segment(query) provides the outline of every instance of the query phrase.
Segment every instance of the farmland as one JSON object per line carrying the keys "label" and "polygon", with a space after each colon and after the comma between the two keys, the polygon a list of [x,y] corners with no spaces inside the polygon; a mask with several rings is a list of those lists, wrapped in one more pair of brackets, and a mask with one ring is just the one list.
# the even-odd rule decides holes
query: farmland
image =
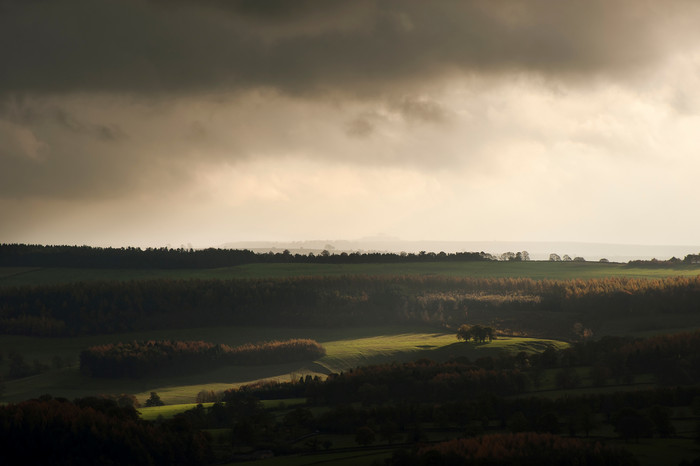
{"label": "farmland", "polygon": [[[222,268],[150,269],[0,267],[0,292],[3,298],[0,373],[4,376],[1,402],[15,404],[31,398],[57,410],[50,396],[90,404],[93,396],[130,397],[140,403],[140,416],[158,426],[181,422],[209,434],[209,446],[220,463],[234,456],[240,462],[260,449],[274,451],[276,458],[258,460],[255,464],[370,464],[391,459],[399,447],[420,455],[417,444],[448,448],[440,442],[461,437],[499,436],[524,431],[556,434],[557,439],[590,437],[632,452],[641,465],[656,464],[659,458],[672,456],[674,464],[697,456],[695,396],[700,400],[700,364],[692,349],[700,340],[696,335],[658,337],[656,349],[636,339],[699,327],[697,264],[638,265],[577,262],[427,262],[399,263],[255,263]],[[308,338],[322,345],[325,355],[294,362],[203,367],[194,373],[151,371],[113,378],[91,377],[80,368],[79,354],[88,347],[151,341],[200,342],[230,346]],[[497,333],[494,341],[457,341],[456,330],[463,323],[492,326]],[[631,447],[621,417],[625,413],[647,428]],[[156,393],[165,406],[144,407]],[[25,371],[17,377],[18,360]],[[372,432],[365,440],[359,432]]]}
{"label": "farmland", "polygon": [[154,279],[221,279],[275,278],[361,275],[378,276],[404,275],[491,278],[512,278],[557,279],[561,280],[615,277],[646,278],[659,278],[681,276],[696,276],[700,271],[700,266],[681,264],[671,267],[642,267],[619,263],[577,262],[545,262],[539,261],[517,262],[494,262],[442,262],[359,264],[252,264],[210,269],[111,269],[7,267],[0,267],[0,287],[32,285],[45,285],[75,282],[147,280]]}
{"label": "farmland", "polygon": [[[36,360],[49,366],[57,355],[67,362],[67,367],[57,368],[29,377],[6,382],[4,401],[18,401],[48,393],[69,398],[98,395],[104,393],[133,393],[143,403],[151,391],[157,391],[166,404],[195,402],[196,394],[203,390],[218,391],[263,379],[287,381],[308,375],[321,376],[350,369],[361,365],[413,360],[423,357],[442,359],[458,356],[475,357],[497,354],[501,351],[541,351],[548,346],[564,348],[568,343],[551,340],[506,337],[497,340],[491,345],[479,345],[458,344],[454,334],[427,327],[382,327],[339,329],[309,329],[232,327],[218,328],[186,329],[105,336],[64,339],[52,339],[1,335],[0,341],[2,348],[22,354],[30,362]],[[99,380],[81,375],[78,366],[78,356],[81,350],[94,345],[112,342],[168,338],[184,340],[202,340],[231,345],[295,337],[316,339],[326,348],[327,354],[321,359],[303,364],[293,363],[269,366],[226,367],[190,376],[167,377],[140,379]],[[0,368],[6,372],[8,362],[6,357]]]}

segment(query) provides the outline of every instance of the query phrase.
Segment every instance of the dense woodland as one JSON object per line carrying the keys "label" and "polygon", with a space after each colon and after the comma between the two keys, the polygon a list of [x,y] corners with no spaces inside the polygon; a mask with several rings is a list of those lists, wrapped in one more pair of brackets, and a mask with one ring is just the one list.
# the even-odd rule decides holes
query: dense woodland
{"label": "dense woodland", "polygon": [[[205,280],[156,280],[121,282],[96,282],[0,288],[0,333],[42,336],[70,336],[115,333],[155,329],[221,325],[262,325],[327,326],[426,323],[457,328],[468,317],[480,314],[493,320],[504,313],[522,317],[518,325],[537,336],[536,329],[547,322],[533,322],[527,312],[543,311],[566,316],[568,333],[573,320],[594,322],[600,319],[640,317],[648,315],[683,314],[689,315],[700,311],[700,277],[649,279],[614,278],[582,280],[536,280],[524,278],[465,278],[405,276],[342,276],[271,279]],[[573,339],[576,335],[561,333],[558,337]]]}
{"label": "dense woodland", "polygon": [[137,342],[100,345],[83,350],[80,354],[80,369],[83,374],[98,377],[130,377],[134,378],[157,374],[184,374],[206,370],[225,365],[255,365],[274,364],[317,359],[325,355],[325,349],[315,341],[306,339],[294,339],[283,341],[277,341],[231,347],[226,345],[200,341],[173,341],[169,340]]}

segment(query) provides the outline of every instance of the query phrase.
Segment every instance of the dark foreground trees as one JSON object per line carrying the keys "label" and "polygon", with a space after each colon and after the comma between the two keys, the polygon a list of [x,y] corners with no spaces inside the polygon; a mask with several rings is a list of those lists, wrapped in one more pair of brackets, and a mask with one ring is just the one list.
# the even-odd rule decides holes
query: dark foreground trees
{"label": "dark foreground trees", "polygon": [[631,466],[639,463],[629,452],[606,447],[601,444],[572,438],[563,438],[556,435],[527,432],[515,434],[495,434],[472,438],[457,439],[421,448],[416,455],[404,454],[395,455],[389,464],[398,465],[481,465],[498,466],[515,465],[564,466],[596,466],[600,465],[615,466]]}
{"label": "dark foreground trees", "polygon": [[121,408],[112,400],[93,398],[78,399],[74,402],[45,396],[41,398],[0,407],[0,458],[8,460],[5,464],[48,464],[62,466],[107,464],[113,465],[196,465],[208,463],[212,458],[208,438],[204,433],[195,431],[183,418],[158,425],[145,421],[141,421],[133,408]]}

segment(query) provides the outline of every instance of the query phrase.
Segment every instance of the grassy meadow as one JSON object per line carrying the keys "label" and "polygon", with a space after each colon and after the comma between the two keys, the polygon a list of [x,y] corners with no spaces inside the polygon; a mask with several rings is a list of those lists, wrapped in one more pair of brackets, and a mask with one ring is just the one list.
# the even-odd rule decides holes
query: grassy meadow
{"label": "grassy meadow", "polygon": [[[160,417],[167,419],[174,417],[175,415],[196,407],[199,403],[183,403],[170,405],[147,407],[142,407],[138,408],[142,419],[149,420],[155,420]],[[266,409],[273,410],[287,410],[306,403],[306,398],[290,398],[282,400],[262,400],[261,402]],[[210,407],[215,403],[209,402],[207,403],[201,403],[205,409]]]}
{"label": "grassy meadow", "polygon": [[[473,359],[483,356],[494,355],[502,351],[517,352],[541,352],[548,346],[563,348],[569,344],[561,341],[513,337],[501,337],[488,344],[458,342],[454,333],[429,327],[385,327],[326,329],[307,329],[232,327],[228,328],[180,329],[115,335],[57,339],[4,335],[0,335],[0,346],[6,350],[21,353],[30,364],[35,360],[50,365],[56,355],[68,362],[68,367],[54,368],[41,374],[5,382],[4,402],[12,402],[39,396],[46,393],[71,399],[88,395],[134,393],[143,404],[152,390],[156,391],[166,404],[193,403],[201,390],[219,391],[264,379],[287,381],[308,375],[325,377],[329,373],[344,371],[362,365],[415,360],[423,357],[442,361],[455,356],[466,356]],[[121,341],[160,339],[201,340],[231,345],[288,338],[311,338],[322,344],[327,350],[327,355],[315,361],[261,366],[230,366],[189,376],[157,377],[142,379],[102,379],[83,376],[79,371],[78,358],[81,350],[93,345]],[[8,362],[6,357],[0,365],[0,371],[6,372]]]}

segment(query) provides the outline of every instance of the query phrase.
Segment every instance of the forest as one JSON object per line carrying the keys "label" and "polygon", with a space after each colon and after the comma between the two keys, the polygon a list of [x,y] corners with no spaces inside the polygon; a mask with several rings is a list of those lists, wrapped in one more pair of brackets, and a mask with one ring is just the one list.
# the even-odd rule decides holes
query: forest
{"label": "forest", "polygon": [[[507,315],[513,321],[506,324],[511,332],[575,339],[571,326],[578,321],[595,323],[607,319],[673,315],[697,315],[700,310],[700,276],[656,279],[610,278],[582,280],[535,280],[527,278],[484,278],[425,276],[356,276],[299,277],[268,279],[208,280],[156,280],[117,282],[77,282],[64,284],[0,288],[0,333],[7,334],[61,337],[118,333],[131,331],[218,325],[305,325],[322,327],[401,323],[424,323],[455,328],[462,324],[466,313],[489,322]],[[554,316],[550,323],[562,320],[561,327],[543,331],[542,322],[533,321],[532,312],[548,312]]]}

